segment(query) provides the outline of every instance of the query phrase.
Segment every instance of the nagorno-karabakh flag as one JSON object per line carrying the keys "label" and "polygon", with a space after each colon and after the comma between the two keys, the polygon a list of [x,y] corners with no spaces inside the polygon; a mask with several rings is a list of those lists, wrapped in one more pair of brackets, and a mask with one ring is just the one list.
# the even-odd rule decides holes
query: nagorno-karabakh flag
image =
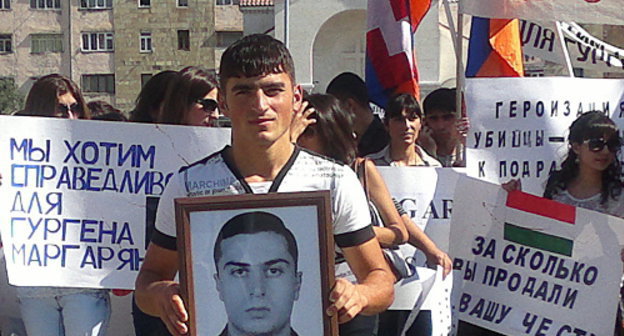
{"label": "nagorno-karabakh flag", "polygon": [[419,98],[419,88],[418,83],[419,79],[414,52],[413,34],[430,7],[432,0],[368,0],[368,26],[366,38],[366,82],[370,100],[381,107],[385,107],[387,101],[390,96],[397,93],[410,93]]}
{"label": "nagorno-karabakh flag", "polygon": [[524,74],[523,61],[523,56],[520,38],[520,31],[517,19],[493,19],[474,17],[473,16],[469,43],[468,58],[466,70],[466,77],[522,77]]}

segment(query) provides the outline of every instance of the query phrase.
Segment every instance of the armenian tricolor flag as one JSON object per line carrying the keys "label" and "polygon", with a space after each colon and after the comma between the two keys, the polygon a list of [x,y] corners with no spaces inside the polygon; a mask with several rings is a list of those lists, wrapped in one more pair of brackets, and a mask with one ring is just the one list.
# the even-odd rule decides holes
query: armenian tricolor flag
{"label": "armenian tricolor flag", "polygon": [[524,73],[523,62],[523,55],[521,45],[519,24],[517,19],[493,19],[473,17],[472,22],[468,54],[468,63],[466,69],[466,77],[522,77]]}
{"label": "armenian tricolor flag", "polygon": [[419,98],[418,74],[414,52],[414,46],[413,35],[431,5],[431,0],[368,0],[368,28],[366,38],[366,82],[370,99],[378,105],[384,107],[388,98],[394,93],[411,93]]}

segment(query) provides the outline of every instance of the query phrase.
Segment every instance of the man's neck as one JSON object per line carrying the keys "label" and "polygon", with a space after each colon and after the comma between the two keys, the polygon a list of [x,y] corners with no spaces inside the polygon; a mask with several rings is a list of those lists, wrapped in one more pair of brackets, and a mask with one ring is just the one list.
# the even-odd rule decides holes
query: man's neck
{"label": "man's neck", "polygon": [[[279,330],[275,330],[267,333],[255,334],[253,335],[266,336],[289,336],[292,334],[290,325],[285,326]],[[251,335],[248,333],[244,333],[246,332],[239,331],[234,327],[231,325],[229,323],[226,329],[227,331],[226,336],[246,336]]]}
{"label": "man's neck", "polygon": [[392,161],[399,163],[399,165],[403,165],[407,166],[412,165],[417,165],[420,161],[415,149],[415,144],[407,145],[403,143],[391,143],[390,148],[390,157]]}
{"label": "man's neck", "polygon": [[439,156],[446,156],[455,154],[456,151],[459,144],[459,141],[456,139],[446,139],[448,140],[437,142],[436,143],[436,154]]}
{"label": "man's neck", "polygon": [[261,182],[274,180],[277,175],[288,161],[294,150],[294,144],[288,141],[288,137],[283,137],[268,146],[260,145],[239,144],[234,139],[231,154],[235,165],[247,182]]}

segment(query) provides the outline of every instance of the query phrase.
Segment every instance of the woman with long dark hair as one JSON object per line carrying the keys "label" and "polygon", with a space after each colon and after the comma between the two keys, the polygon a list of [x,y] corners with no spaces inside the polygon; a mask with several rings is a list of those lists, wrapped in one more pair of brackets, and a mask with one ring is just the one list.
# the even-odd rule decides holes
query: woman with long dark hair
{"label": "woman with long dark hair", "polygon": [[15,115],[33,116],[56,117],[72,119],[90,119],[90,113],[80,89],[72,80],[65,76],[58,74],[49,74],[38,79],[33,85],[30,90],[25,103],[24,109]]}
{"label": "woman with long dark hair", "polygon": [[177,77],[177,71],[169,70],[164,70],[154,75],[145,83],[137,97],[135,102],[136,104],[134,110],[130,112],[130,121],[136,122],[153,123],[157,120],[168,88],[173,79]]}
{"label": "woman with long dark hair", "polygon": [[[27,334],[33,336],[53,336],[72,335],[101,336],[106,334],[111,312],[109,294],[107,289],[53,287],[38,287],[18,286],[17,291],[20,303],[20,308]],[[29,92],[24,109],[17,115],[53,117],[73,119],[90,119],[90,114],[84,99],[78,86],[67,77],[57,74],[51,74],[40,78],[36,81]]]}
{"label": "woman with long dark hair", "polygon": [[421,147],[416,142],[419,136],[422,126],[423,113],[419,102],[412,94],[400,94],[393,97],[389,100],[385,110],[384,123],[388,131],[390,138],[389,144],[379,152],[368,155],[378,166],[421,166],[442,167],[441,163],[431,156]]}
{"label": "woman with long dark hair", "polygon": [[371,202],[378,213],[382,223],[375,227],[375,234],[383,247],[395,247],[406,242],[422,250],[432,264],[442,265],[445,269],[445,276],[451,269],[451,260],[445,253],[441,251],[409,217],[401,207],[393,200],[381,175],[372,161],[356,157],[357,144],[353,132],[353,117],[342,107],[337,99],[330,95],[315,94],[304,98],[308,105],[297,112],[291,134],[292,139],[296,138],[299,145],[353,167],[357,172]]}
{"label": "woman with long dark hair", "polygon": [[169,85],[158,119],[159,123],[173,124],[195,126],[213,126],[219,115],[217,104],[218,82],[217,76],[215,71],[193,66],[189,66],[179,71],[177,75]]}
{"label": "woman with long dark hair", "polygon": [[[608,116],[599,111],[590,111],[582,114],[570,125],[568,139],[568,152],[559,170],[551,172],[546,183],[544,197],[563,203],[605,213],[619,217],[624,218],[624,198],[622,194],[623,183],[622,178],[622,169],[618,156],[622,143],[618,128]],[[502,185],[508,191],[521,189],[520,180],[513,180]],[[616,335],[620,335],[621,327],[621,321],[616,326]],[[619,313],[617,321],[621,320]]]}

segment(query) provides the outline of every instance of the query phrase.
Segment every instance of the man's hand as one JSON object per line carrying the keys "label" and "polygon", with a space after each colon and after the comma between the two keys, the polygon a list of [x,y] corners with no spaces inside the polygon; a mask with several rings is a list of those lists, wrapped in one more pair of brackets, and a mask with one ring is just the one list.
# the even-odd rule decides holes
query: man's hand
{"label": "man's hand", "polygon": [[521,191],[522,189],[521,180],[519,179],[513,179],[501,185],[501,186],[504,190],[508,192],[515,191]]}
{"label": "man's hand", "polygon": [[358,291],[358,285],[353,284],[347,280],[339,277],[336,281],[329,298],[332,305],[327,309],[327,313],[330,317],[338,313],[338,323],[344,323],[350,321],[362,311],[368,304],[368,299]]}
{"label": "man's hand", "polygon": [[425,251],[426,256],[427,260],[427,264],[431,266],[438,265],[443,266],[443,276],[444,278],[451,272],[452,268],[452,261],[448,255],[437,247],[436,247],[430,251]]}
{"label": "man's hand", "polygon": [[159,316],[166,326],[170,333],[176,336],[181,335],[186,335],[188,332],[187,321],[188,323],[188,315],[184,306],[180,293],[179,284],[172,281],[163,281],[155,285],[152,292],[155,296],[155,300],[159,310]]}
{"label": "man's hand", "polygon": [[316,123],[316,119],[310,117],[315,111],[315,109],[311,107],[308,107],[309,103],[305,100],[297,111],[294,111],[293,117],[291,122],[290,133],[290,138],[292,143],[296,143],[298,139],[308,126],[312,124]]}
{"label": "man's hand", "polygon": [[465,146],[466,144],[467,135],[470,127],[470,123],[467,117],[462,117],[456,121],[455,126],[459,141]]}

